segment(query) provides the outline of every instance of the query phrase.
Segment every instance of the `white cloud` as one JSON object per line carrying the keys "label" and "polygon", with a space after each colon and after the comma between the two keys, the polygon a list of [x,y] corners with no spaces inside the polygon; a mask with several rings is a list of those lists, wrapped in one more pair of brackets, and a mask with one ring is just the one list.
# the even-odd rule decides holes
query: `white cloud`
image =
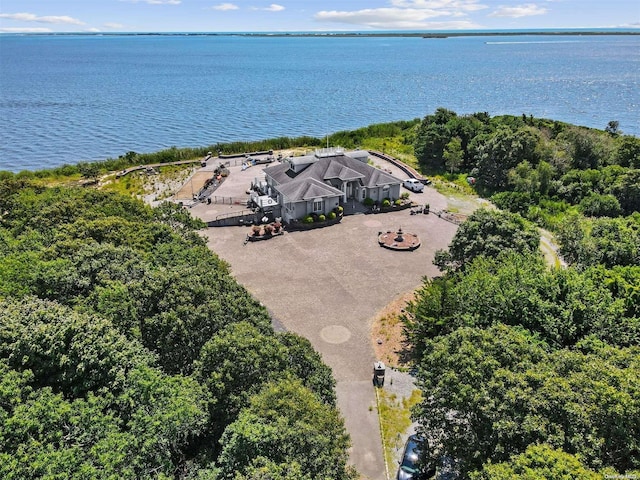
{"label": "white cloud", "polygon": [[14,20],[26,22],[32,22],[56,24],[65,24],[84,25],[84,22],[69,16],[38,16],[34,14],[28,13],[16,13],[14,14],[0,14],[0,18],[4,18]]}
{"label": "white cloud", "polygon": [[237,10],[240,8],[236,5],[231,3],[224,3],[211,7],[209,9],[221,11],[226,11]]}
{"label": "white cloud", "polygon": [[272,4],[265,10],[272,11],[281,11],[285,10],[285,7],[281,5],[276,4]]}
{"label": "white cloud", "polygon": [[38,27],[34,28],[22,27],[7,27],[5,28],[0,28],[0,32],[5,33],[49,33],[53,31],[48,28]]}
{"label": "white cloud", "polygon": [[486,5],[479,3],[479,0],[390,0],[391,5],[395,7],[421,9],[432,9],[434,10],[445,9],[458,12],[476,11],[488,8]]}
{"label": "white cloud", "polygon": [[[455,20],[464,17],[468,17],[469,13],[488,8],[478,0],[389,0],[390,7],[363,9],[355,11],[321,11],[316,13],[315,17],[317,21],[349,24],[377,29],[442,29],[481,28],[481,26],[467,20]],[[452,20],[444,20],[437,22],[429,22],[428,20],[437,17],[450,17]]]}
{"label": "white cloud", "polygon": [[547,9],[534,4],[523,4],[525,5],[513,6],[500,6],[493,12],[488,16],[493,17],[504,17],[517,18],[529,16],[540,15],[547,13]]}
{"label": "white cloud", "polygon": [[108,22],[110,23],[106,23],[103,25],[105,28],[114,29],[120,29],[124,28],[124,25],[119,23],[118,23]]}
{"label": "white cloud", "polygon": [[401,29],[420,29],[427,28],[427,24],[424,20],[440,16],[448,16],[453,14],[451,12],[428,9],[377,8],[379,9],[365,9],[357,11],[323,11],[319,12],[315,15],[315,19],[319,21],[351,24],[354,25],[362,25],[373,28],[386,29],[386,28]]}
{"label": "white cloud", "polygon": [[277,4],[272,4],[268,7],[262,8],[254,7],[253,10],[267,11],[272,12],[276,12],[285,10],[285,7]]}
{"label": "white cloud", "polygon": [[85,29],[86,32],[93,33],[98,33],[102,31],[98,28],[94,27],[90,28]]}

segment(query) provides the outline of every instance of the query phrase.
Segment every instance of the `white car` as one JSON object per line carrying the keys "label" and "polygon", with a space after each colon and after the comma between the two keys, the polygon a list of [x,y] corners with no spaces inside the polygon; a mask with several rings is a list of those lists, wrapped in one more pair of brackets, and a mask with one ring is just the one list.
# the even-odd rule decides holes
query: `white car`
{"label": "white car", "polygon": [[403,182],[403,186],[409,190],[413,191],[418,193],[423,191],[424,189],[424,184],[419,181],[420,180],[414,179],[408,179]]}

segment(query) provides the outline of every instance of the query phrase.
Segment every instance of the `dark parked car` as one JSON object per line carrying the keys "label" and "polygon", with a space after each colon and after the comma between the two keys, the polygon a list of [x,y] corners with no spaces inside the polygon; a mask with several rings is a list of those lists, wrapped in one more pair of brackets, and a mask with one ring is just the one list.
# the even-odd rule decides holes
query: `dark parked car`
{"label": "dark parked car", "polygon": [[419,458],[424,443],[420,436],[412,435],[407,440],[403,453],[403,456],[398,470],[396,480],[420,480],[432,478],[435,474],[435,469],[429,466],[425,467],[419,464]]}

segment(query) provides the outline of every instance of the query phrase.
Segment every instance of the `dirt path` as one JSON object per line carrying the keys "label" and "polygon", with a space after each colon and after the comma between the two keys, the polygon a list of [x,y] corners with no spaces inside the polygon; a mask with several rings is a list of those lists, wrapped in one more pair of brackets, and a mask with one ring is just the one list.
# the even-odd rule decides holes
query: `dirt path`
{"label": "dirt path", "polygon": [[541,239],[540,248],[548,264],[553,267],[558,268],[566,268],[567,264],[560,256],[558,252],[559,247],[555,241],[553,234],[545,229],[539,228]]}

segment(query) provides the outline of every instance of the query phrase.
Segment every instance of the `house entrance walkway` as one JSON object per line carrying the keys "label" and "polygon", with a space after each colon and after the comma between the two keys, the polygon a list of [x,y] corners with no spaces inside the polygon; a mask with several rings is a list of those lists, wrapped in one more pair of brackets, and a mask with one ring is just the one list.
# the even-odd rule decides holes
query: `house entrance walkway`
{"label": "house entrance walkway", "polygon": [[344,210],[343,215],[350,215],[368,213],[370,210],[370,208],[355,200],[351,198],[342,204]]}

